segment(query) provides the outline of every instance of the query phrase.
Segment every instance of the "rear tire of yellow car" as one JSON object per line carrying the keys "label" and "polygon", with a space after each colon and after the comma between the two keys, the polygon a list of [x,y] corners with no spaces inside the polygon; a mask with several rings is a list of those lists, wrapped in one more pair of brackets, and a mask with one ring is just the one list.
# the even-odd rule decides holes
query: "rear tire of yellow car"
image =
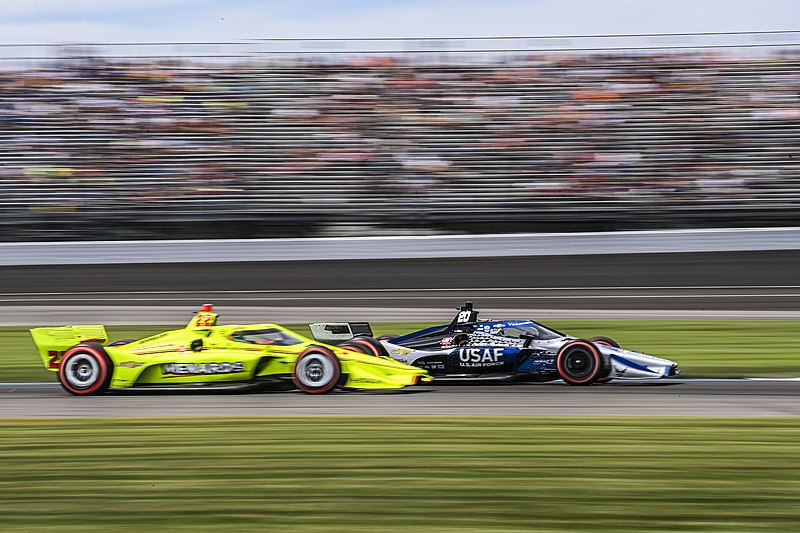
{"label": "rear tire of yellow car", "polygon": [[341,365],[339,360],[333,352],[326,348],[314,346],[304,351],[295,362],[292,373],[293,382],[298,389],[310,394],[324,394],[334,389],[339,381],[341,374]]}
{"label": "rear tire of yellow car", "polygon": [[86,395],[101,394],[108,390],[113,372],[113,365],[102,346],[95,344],[78,344],[66,351],[59,366],[58,377],[61,385],[68,393],[76,395]]}

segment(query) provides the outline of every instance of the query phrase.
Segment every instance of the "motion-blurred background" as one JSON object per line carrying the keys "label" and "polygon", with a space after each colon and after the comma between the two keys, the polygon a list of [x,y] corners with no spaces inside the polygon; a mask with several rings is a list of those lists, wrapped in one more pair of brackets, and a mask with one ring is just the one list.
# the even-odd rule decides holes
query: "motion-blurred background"
{"label": "motion-blurred background", "polygon": [[[254,531],[443,532],[798,531],[800,500],[800,282],[800,1],[784,0],[130,0],[0,2],[0,513],[3,532]],[[145,337],[183,325],[202,303],[216,303],[224,324],[278,322],[302,333],[312,321],[371,321],[377,333],[405,333],[451,317],[469,299],[484,319],[535,318],[578,337],[609,336],[628,348],[675,360],[684,372],[678,379],[571,387],[562,384],[434,384],[382,395],[353,391],[334,395],[135,392],[80,398],[65,394],[30,342],[29,326],[105,323],[113,340]],[[165,241],[155,240],[333,236],[380,238]]]}
{"label": "motion-blurred background", "polygon": [[195,238],[606,230],[678,227],[792,225],[800,222],[800,31],[587,37],[433,39],[269,40],[184,44],[10,45],[0,48],[0,241],[88,239]]}

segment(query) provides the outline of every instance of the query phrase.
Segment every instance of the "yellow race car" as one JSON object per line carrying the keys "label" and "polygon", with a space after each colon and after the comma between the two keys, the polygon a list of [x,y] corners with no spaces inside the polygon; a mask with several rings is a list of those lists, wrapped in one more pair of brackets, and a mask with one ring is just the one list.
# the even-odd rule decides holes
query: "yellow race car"
{"label": "yellow race car", "polygon": [[296,388],[311,394],[327,393],[335,389],[364,389],[401,388],[431,379],[426,370],[394,361],[389,358],[366,355],[352,348],[334,346],[314,341],[276,324],[217,325],[218,315],[211,304],[205,304],[184,329],[169,331],[138,340],[126,340],[109,343],[104,325],[90,325],[34,328],[30,330],[35,344],[47,368],[58,374],[58,380],[67,392],[77,395],[101,394],[109,389],[144,388],[209,387],[240,388],[255,387],[287,389]]}

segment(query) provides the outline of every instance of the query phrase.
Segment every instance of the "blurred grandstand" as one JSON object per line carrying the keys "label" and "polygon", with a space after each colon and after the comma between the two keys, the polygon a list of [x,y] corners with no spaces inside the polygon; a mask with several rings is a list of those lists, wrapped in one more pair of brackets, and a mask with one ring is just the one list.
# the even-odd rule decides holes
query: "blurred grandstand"
{"label": "blurred grandstand", "polygon": [[0,66],[0,240],[246,237],[427,232],[554,231],[799,224],[800,214],[800,46],[771,44],[614,47],[537,46],[533,39],[519,39],[511,43],[469,41],[470,49],[454,50],[435,40],[392,47],[379,39],[380,50],[355,50],[346,42],[326,41],[327,50],[264,50],[258,41],[207,46],[170,45],[171,54],[149,47],[39,48],[30,56],[5,46]]}

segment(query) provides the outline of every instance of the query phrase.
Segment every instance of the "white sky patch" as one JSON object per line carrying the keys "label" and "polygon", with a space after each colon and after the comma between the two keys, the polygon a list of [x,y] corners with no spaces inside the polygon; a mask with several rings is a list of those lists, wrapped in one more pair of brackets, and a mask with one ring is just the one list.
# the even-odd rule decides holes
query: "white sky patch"
{"label": "white sky patch", "polygon": [[188,8],[199,3],[197,0],[30,0],[23,2],[16,0],[0,0],[0,15],[4,17],[25,16],[33,15],[45,18],[68,16],[79,16],[87,14],[116,13],[135,10],[144,11],[162,11],[176,6]]}
{"label": "white sky patch", "polygon": [[1,0],[0,5],[0,42],[6,44],[20,43],[225,41],[267,38],[452,37],[566,35],[693,32],[758,31],[800,29],[800,3],[795,0],[500,0],[407,0],[369,2],[362,0],[278,0],[263,2],[248,0],[227,0],[223,2],[192,0],[84,0],[68,3],[62,0],[40,0],[25,2]]}

